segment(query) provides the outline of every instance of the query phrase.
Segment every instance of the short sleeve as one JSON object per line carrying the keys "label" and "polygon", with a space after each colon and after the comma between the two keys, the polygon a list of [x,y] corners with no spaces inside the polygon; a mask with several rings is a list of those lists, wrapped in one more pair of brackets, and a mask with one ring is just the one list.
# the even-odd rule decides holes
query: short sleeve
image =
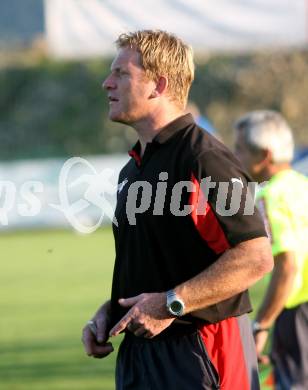
{"label": "short sleeve", "polygon": [[[267,235],[262,218],[255,205],[255,199],[254,194],[256,186],[245,172],[236,158],[226,147],[219,149],[211,149],[202,153],[196,160],[193,172],[193,179],[199,188],[198,205],[193,217],[195,224],[199,230],[204,232],[204,238],[209,237],[212,246],[217,253],[222,252],[223,247],[216,244],[215,240],[221,243],[224,241],[230,246],[234,246],[241,242],[258,237],[268,236]],[[200,202],[202,196],[204,201]],[[216,233],[211,235],[210,232]]]}

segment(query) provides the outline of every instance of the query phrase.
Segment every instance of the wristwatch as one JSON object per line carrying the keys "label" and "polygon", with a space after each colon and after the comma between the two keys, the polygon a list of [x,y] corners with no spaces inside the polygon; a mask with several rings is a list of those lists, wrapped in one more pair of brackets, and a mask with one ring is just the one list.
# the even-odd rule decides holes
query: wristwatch
{"label": "wristwatch", "polygon": [[172,315],[176,317],[180,317],[184,314],[185,306],[184,302],[177,296],[174,290],[168,290],[166,294],[167,301],[166,305],[168,312]]}

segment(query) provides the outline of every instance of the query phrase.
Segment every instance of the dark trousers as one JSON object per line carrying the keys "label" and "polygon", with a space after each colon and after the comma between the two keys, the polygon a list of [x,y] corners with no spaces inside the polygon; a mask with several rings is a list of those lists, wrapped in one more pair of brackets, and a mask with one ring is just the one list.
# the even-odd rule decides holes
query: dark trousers
{"label": "dark trousers", "polygon": [[278,317],[275,323],[273,335],[273,339],[271,357],[274,368],[275,381],[277,390],[308,390],[308,302],[291,309],[284,309]]}

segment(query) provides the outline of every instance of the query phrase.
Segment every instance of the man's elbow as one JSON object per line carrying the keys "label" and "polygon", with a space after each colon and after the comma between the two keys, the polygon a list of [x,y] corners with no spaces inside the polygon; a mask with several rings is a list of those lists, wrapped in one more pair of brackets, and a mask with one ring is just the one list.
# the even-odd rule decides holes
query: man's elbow
{"label": "man's elbow", "polygon": [[269,241],[267,238],[263,238],[261,243],[260,241],[257,250],[258,255],[257,256],[257,260],[255,266],[256,266],[255,270],[257,275],[256,276],[258,275],[258,278],[261,278],[266,274],[272,271],[274,266],[274,260],[272,255],[271,246]]}
{"label": "man's elbow", "polygon": [[294,277],[298,272],[298,267],[296,261],[295,253],[290,251],[286,252],[283,252],[275,256],[274,261],[275,265],[275,269],[279,269],[279,273],[290,277]]}
{"label": "man's elbow", "polygon": [[262,256],[259,263],[258,268],[259,274],[261,279],[265,274],[266,274],[272,271],[274,266],[274,264],[273,257],[271,253],[267,253]]}

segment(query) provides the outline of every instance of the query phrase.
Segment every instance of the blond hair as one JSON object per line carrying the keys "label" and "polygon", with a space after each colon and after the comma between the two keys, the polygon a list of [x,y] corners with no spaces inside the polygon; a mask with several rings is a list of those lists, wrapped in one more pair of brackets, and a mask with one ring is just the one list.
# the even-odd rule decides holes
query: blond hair
{"label": "blond hair", "polygon": [[147,79],[157,82],[160,76],[166,76],[168,80],[168,95],[181,109],[185,108],[190,87],[194,78],[194,66],[192,49],[180,39],[174,35],[160,30],[142,30],[140,31],[132,32],[121,34],[115,42],[118,49],[128,47],[135,49],[140,53],[141,63],[145,71]]}

